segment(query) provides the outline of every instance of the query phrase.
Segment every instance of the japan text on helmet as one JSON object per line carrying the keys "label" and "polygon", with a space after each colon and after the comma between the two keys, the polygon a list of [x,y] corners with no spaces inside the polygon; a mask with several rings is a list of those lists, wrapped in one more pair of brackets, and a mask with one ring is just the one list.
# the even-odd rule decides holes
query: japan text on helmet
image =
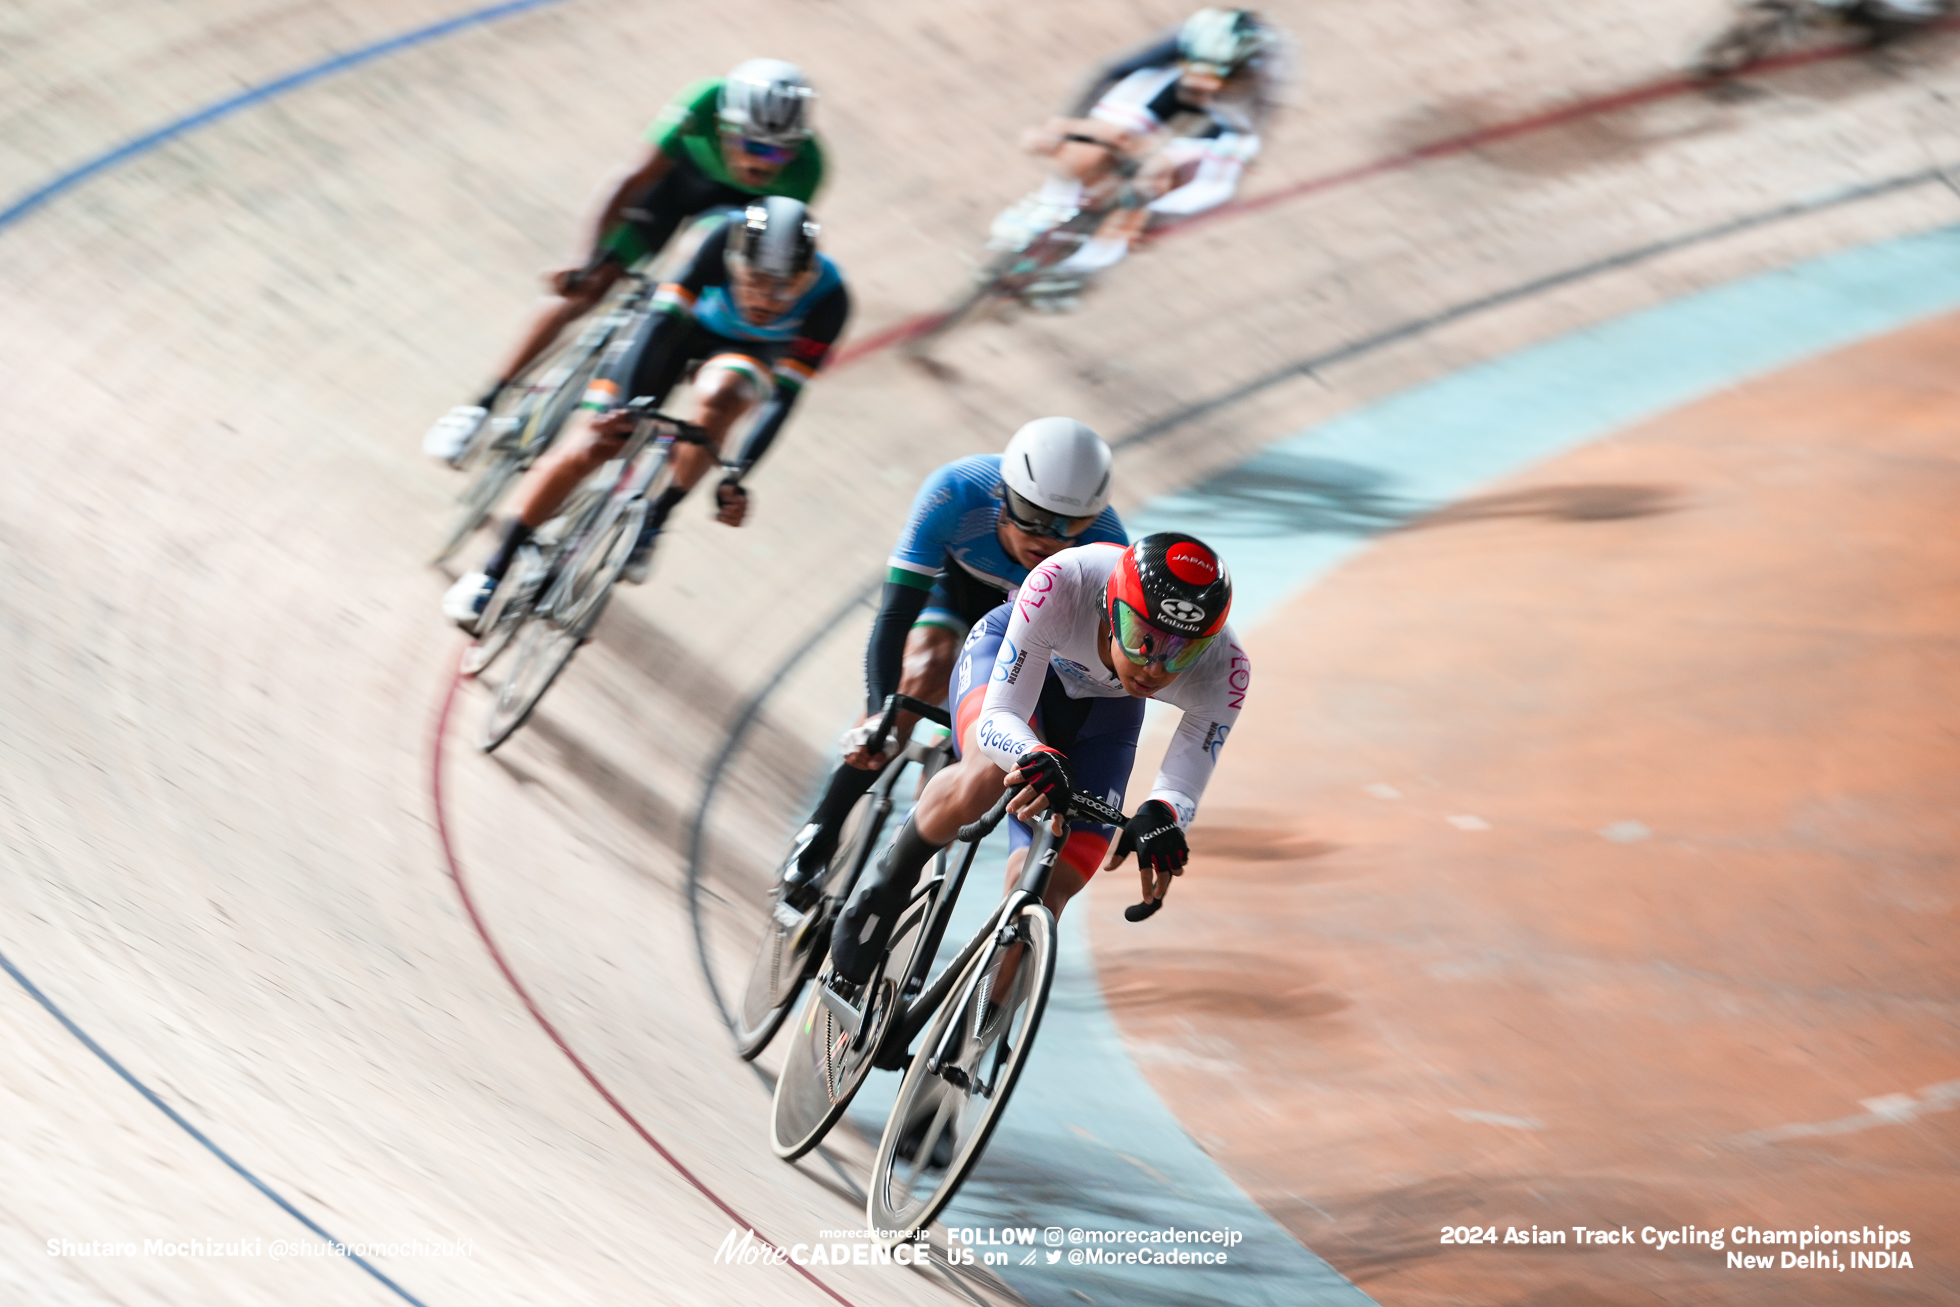
{"label": "japan text on helmet", "polygon": [[1128,606],[1134,616],[1180,643],[1215,636],[1224,626],[1231,606],[1232,584],[1226,564],[1210,547],[1184,533],[1164,532],[1149,535],[1126,548],[1109,578],[1106,596],[1107,614],[1113,631],[1128,625],[1119,607]]}
{"label": "japan text on helmet", "polygon": [[1178,52],[1181,60],[1206,66],[1224,77],[1230,77],[1263,50],[1269,36],[1251,11],[1240,9],[1204,8],[1195,13],[1183,24],[1178,37]]}
{"label": "japan text on helmet", "polygon": [[726,248],[731,265],[768,277],[788,279],[802,275],[814,266],[819,227],[802,202],[778,195],[755,200],[736,220]]}
{"label": "japan text on helmet", "polygon": [[739,132],[744,138],[764,144],[792,145],[810,136],[809,120],[816,96],[799,67],[777,59],[752,59],[739,64],[724,80],[718,98],[719,121]]}
{"label": "japan text on helmet", "polygon": [[1105,442],[1088,426],[1072,418],[1053,416],[1029,421],[1014,434],[1002,455],[1002,478],[1013,516],[1024,521],[1032,518],[1093,519],[1109,504],[1112,454]]}

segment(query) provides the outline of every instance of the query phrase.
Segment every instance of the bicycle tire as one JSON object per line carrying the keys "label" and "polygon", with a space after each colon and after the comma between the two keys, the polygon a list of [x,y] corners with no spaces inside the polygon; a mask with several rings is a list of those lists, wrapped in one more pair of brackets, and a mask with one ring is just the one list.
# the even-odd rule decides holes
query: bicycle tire
{"label": "bicycle tire", "polygon": [[[464,653],[460,669],[467,676],[478,676],[497,660],[529,615],[541,592],[538,574],[522,570],[531,564],[549,573],[551,564],[523,552],[493,593],[479,621],[477,639]],[[578,489],[563,510],[532,538],[548,559],[555,555],[560,542],[577,539],[604,505],[606,491],[603,486],[589,480]]]}
{"label": "bicycle tire", "polygon": [[[883,1232],[888,1247],[935,1220],[976,1167],[1004,1111],[1034,1043],[1054,981],[1055,920],[1044,906],[1031,902],[1015,917],[1015,942],[1025,944],[1009,1001],[982,1023],[980,1008],[992,973],[1006,947],[997,939],[975,956],[929,1026],[908,1069],[883,1134],[867,1189],[866,1214],[868,1228]],[[956,1136],[940,1175],[923,1197],[917,1196],[917,1181],[930,1169],[944,1131],[964,1124],[976,1093],[985,1100],[962,1137]],[[900,1149],[920,1121],[927,1122],[921,1136],[911,1139],[910,1177],[899,1177]],[[954,1052],[936,1073],[928,1069],[932,1054],[950,1034]],[[972,1074],[1004,1043],[985,1078]],[[967,1078],[964,1087],[945,1073],[956,1068]]]}
{"label": "bicycle tire", "polygon": [[935,889],[917,894],[897,921],[885,962],[867,983],[864,1026],[872,1031],[868,1037],[852,1042],[825,1004],[818,985],[809,987],[771,1102],[771,1147],[783,1160],[794,1160],[816,1146],[843,1115],[858,1089],[874,1068],[879,1045],[893,1027],[893,1015],[900,1003],[899,980],[885,969],[893,958],[912,954],[907,939],[923,929],[937,897]]}
{"label": "bicycle tire", "polygon": [[571,366],[534,410],[518,442],[525,466],[535,461],[557,438],[565,424],[583,401],[591,380],[603,363],[604,354],[617,332],[607,330],[588,344],[580,340],[574,348],[584,348],[584,354]]}
{"label": "bicycle tire", "polygon": [[810,977],[816,973],[827,954],[829,925],[839,902],[849,893],[870,856],[890,810],[875,789],[863,798],[846,818],[845,832],[825,874],[821,901],[807,912],[786,920],[781,911],[782,867],[769,897],[762,933],[744,992],[734,1015],[734,1035],[739,1057],[752,1061],[774,1038]]}
{"label": "bicycle tire", "polygon": [[647,508],[644,500],[636,500],[604,521],[580,543],[547,592],[545,599],[525,620],[515,638],[516,651],[484,725],[481,748],[491,753],[520,729],[594,628],[628,559]]}
{"label": "bicycle tire", "polygon": [[[525,376],[539,376],[549,387],[538,387],[521,379],[505,389],[519,396],[517,411],[509,416],[516,421],[516,435],[491,447],[492,458],[464,490],[449,528],[430,562],[442,563],[486,521],[510,486],[551,446],[581,402],[590,381],[602,364],[605,352],[617,332],[616,328],[584,331]],[[486,422],[462,464],[475,461],[493,423]]]}
{"label": "bicycle tire", "polygon": [[492,457],[471,480],[460,496],[448,529],[430,559],[431,564],[439,564],[447,560],[487,519],[497,503],[522,470],[515,452],[500,449],[493,452]]}

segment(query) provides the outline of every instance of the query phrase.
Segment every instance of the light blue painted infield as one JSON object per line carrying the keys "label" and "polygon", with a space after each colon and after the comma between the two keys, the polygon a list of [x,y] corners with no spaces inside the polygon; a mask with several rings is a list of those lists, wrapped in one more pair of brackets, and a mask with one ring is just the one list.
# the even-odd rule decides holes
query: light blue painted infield
{"label": "light blue painted infield", "polygon": [[[1960,306],[1960,227],[1871,246],[1735,283],[1575,333],[1397,395],[1282,440],[1238,467],[1129,516],[1132,533],[1176,529],[1198,534],[1220,549],[1234,569],[1238,629],[1250,630],[1383,532],[1534,464],[1736,383]],[[1371,1301],[1254,1204],[1187,1134],[1133,1062],[1097,986],[1082,909],[1063,917],[1057,979],[1036,1052],[980,1168],[943,1219],[948,1228],[974,1228],[982,1240],[1018,1229],[1237,1229],[1246,1235],[1224,1266],[1100,1266],[1071,1264],[1066,1254],[1092,1245],[1063,1242],[1064,1258],[1022,1266],[1022,1244],[991,1268],[1037,1307],[1068,1304],[1361,1304]],[[998,853],[989,866],[977,866],[948,939],[963,940],[997,899]],[[875,1137],[889,1111],[898,1077],[878,1074],[853,1106],[852,1121]],[[1176,930],[1174,910],[1135,929]],[[974,1251],[1006,1251],[1010,1245],[982,1242]]]}
{"label": "light blue painted infield", "polygon": [[1730,284],[1568,335],[1397,395],[1270,445],[1250,461],[1184,492],[1153,501],[1128,519],[1133,534],[1174,529],[1198,534],[1227,557],[1235,582],[1234,626],[1245,632],[1384,530],[1461,498],[1476,487],[1751,377],[1960,306],[1960,228],[1948,228],[1843,253]]}

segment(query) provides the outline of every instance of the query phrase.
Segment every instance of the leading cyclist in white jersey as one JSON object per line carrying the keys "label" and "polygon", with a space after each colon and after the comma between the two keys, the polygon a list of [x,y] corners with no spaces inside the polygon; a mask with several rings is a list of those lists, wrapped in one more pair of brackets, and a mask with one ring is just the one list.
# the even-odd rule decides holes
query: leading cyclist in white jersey
{"label": "leading cyclist in white jersey", "polygon": [[1021,249],[1038,233],[1097,203],[1120,178],[1134,175],[1130,201],[1119,203],[1087,241],[1026,293],[1034,307],[1057,311],[1069,309],[1085,280],[1116,265],[1146,230],[1212,210],[1232,199],[1244,172],[1261,150],[1261,133],[1280,102],[1291,71],[1291,42],[1281,30],[1250,10],[1209,7],[1198,11],[1172,33],[1101,69],[1065,114],[1026,134],[1024,147],[1050,158],[1050,175],[1041,188],[999,216],[989,237],[992,247]]}
{"label": "leading cyclist in white jersey", "polygon": [[955,666],[950,697],[960,761],[933,777],[871,876],[853,893],[832,930],[834,977],[846,992],[868,979],[925,864],[966,824],[985,814],[1009,784],[1025,786],[1012,802],[1010,878],[1031,842],[1027,821],[1078,788],[1123,803],[1148,698],[1176,705],[1184,713],[1148,797],[1121,832],[1085,820],[1073,823],[1050,880],[1045,904],[1057,915],[1098,869],[1113,868],[1135,851],[1145,900],[1161,900],[1189,857],[1185,835],[1250,685],[1250,661],[1228,624],[1232,582],[1223,562],[1203,543],[1180,533],[1157,533],[1130,546],[1091,544],[1062,551],[1035,568],[1013,597],[972,629]]}

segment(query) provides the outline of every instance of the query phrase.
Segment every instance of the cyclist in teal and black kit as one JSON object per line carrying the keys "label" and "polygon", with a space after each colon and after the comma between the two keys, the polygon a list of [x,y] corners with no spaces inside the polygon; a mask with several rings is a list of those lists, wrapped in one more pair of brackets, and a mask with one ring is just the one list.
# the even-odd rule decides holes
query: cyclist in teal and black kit
{"label": "cyclist in teal and black kit", "polygon": [[834,852],[842,823],[910,733],[916,717],[902,713],[886,752],[874,757],[865,748],[886,697],[895,691],[935,704],[946,701],[950,673],[968,629],[1004,600],[1041,561],[1070,546],[1097,542],[1128,543],[1122,523],[1109,504],[1112,456],[1106,444],[1088,426],[1067,417],[1048,417],[1029,422],[1017,431],[1002,455],[974,455],[946,464],[930,475],[917,492],[908,521],[889,560],[888,578],[866,652],[867,716],[844,740],[845,754],[804,830],[785,886],[792,899],[821,872]]}
{"label": "cyclist in teal and black kit", "polygon": [[743,207],[759,196],[780,195],[809,203],[824,177],[824,153],[809,124],[815,95],[799,68],[780,60],[754,59],[737,66],[725,79],[704,79],[686,88],[646,130],[643,149],[605,192],[606,198],[586,223],[582,262],[546,273],[550,294],[486,393],[475,403],[454,409],[429,430],[424,449],[433,456],[454,461],[466,448],[507,385],[543,354],[564,328],[598,304],[626,269],[663,248],[683,221],[710,210]]}
{"label": "cyclist in teal and black kit", "polygon": [[676,445],[671,483],[650,504],[644,527],[623,577],[634,584],[644,579],[652,540],[680,500],[716,464],[721,445],[736,422],[760,405],[731,473],[716,487],[717,516],[725,525],[740,526],[750,497],[739,481],[775,440],[805,384],[814,377],[845,327],[850,301],[841,271],[816,249],[817,226],[799,201],[771,196],[734,215],[713,221],[687,264],[661,286],[643,319],[613,346],[587,392],[581,415],[527,475],[515,497],[517,516],[481,570],[463,575],[443,599],[445,615],[472,632],[492,593],[534,531],[550,519],[583,479],[619,453],[637,421],[623,406],[643,396],[662,403],[693,367],[688,403],[676,415],[700,426],[709,445]]}

